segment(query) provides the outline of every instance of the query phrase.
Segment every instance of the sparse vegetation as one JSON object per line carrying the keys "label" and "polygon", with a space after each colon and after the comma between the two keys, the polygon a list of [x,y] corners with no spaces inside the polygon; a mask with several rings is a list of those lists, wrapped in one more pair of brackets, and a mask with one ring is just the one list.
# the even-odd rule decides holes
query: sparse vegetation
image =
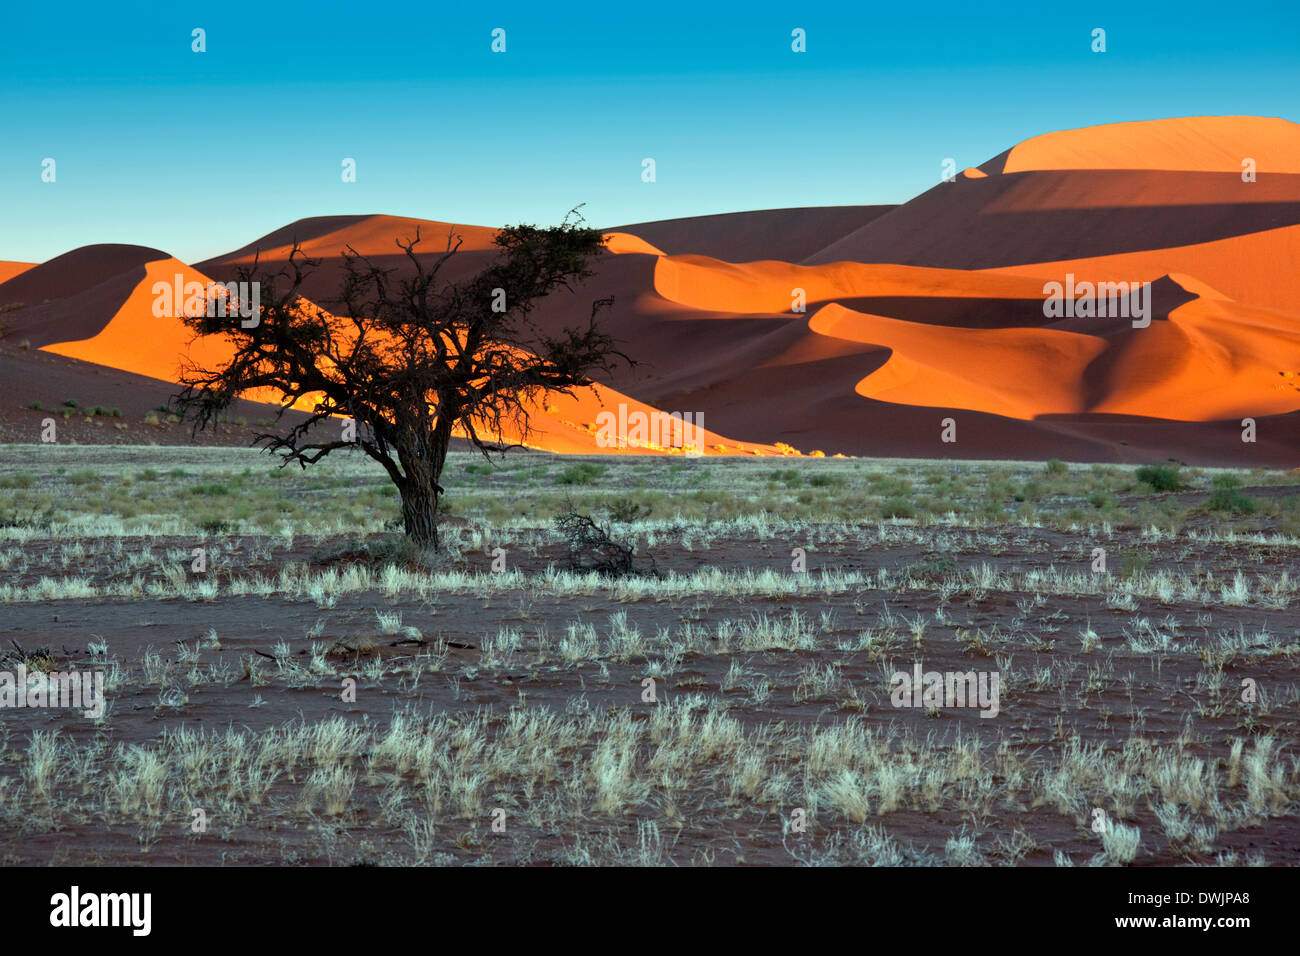
{"label": "sparse vegetation", "polygon": [[1154,490],[1163,492],[1176,491],[1184,486],[1178,468],[1165,465],[1151,465],[1138,468],[1135,473],[1137,480]]}
{"label": "sparse vegetation", "polygon": [[[773,481],[771,462],[615,458],[569,502],[557,479],[576,462],[535,454],[505,457],[481,472],[481,456],[455,451],[448,469],[457,512],[436,553],[403,536],[395,490],[358,456],[334,458],[309,471],[267,469],[243,449],[54,448],[32,460],[0,457],[0,601],[27,657],[47,667],[102,667],[109,709],[100,722],[13,711],[0,783],[0,814],[14,834],[36,819],[73,839],[93,831],[125,835],[131,860],[205,859],[415,863],[684,864],[710,853],[719,861],[931,865],[1292,863],[1287,852],[1259,839],[1300,813],[1300,781],[1293,772],[1300,539],[1293,474],[1183,469],[1187,494],[1153,496],[1124,468],[1082,465],[1049,477],[1041,464],[788,460],[799,482]],[[941,672],[997,671],[1002,683],[998,718],[933,704],[901,710],[891,702],[891,677],[917,660]],[[154,829],[200,800],[221,823],[199,841],[160,839]],[[43,634],[52,615],[73,619],[108,601],[114,605],[82,643]],[[1206,492],[1244,492],[1248,480],[1255,512],[1209,508]],[[234,725],[212,728],[212,701],[237,707]],[[511,840],[490,835],[490,812],[507,811]],[[788,831],[791,808],[807,810],[808,834]],[[357,699],[335,714],[344,680],[356,680]],[[1240,676],[1258,681],[1258,700],[1241,700]],[[13,840],[10,859],[32,859],[34,844]],[[576,514],[572,540],[548,516]],[[1110,830],[1092,829],[1094,807],[1104,807]]]}

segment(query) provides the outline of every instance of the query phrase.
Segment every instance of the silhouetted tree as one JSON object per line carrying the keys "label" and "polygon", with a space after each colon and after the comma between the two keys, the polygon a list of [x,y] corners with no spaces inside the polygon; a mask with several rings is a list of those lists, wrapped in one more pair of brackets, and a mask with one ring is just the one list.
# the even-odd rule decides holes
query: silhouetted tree
{"label": "silhouetted tree", "polygon": [[[215,370],[186,366],[174,405],[201,431],[249,389],[272,388],[283,396],[276,423],[301,399],[310,410],[305,419],[278,434],[256,434],[254,442],[304,468],[338,449],[357,446],[383,466],[400,493],[405,534],[415,542],[436,547],[440,479],[454,431],[458,428],[484,455],[498,449],[506,429],[513,428],[523,441],[530,433],[527,409],[550,391],[571,394],[573,388],[589,384],[591,374],[626,358],[597,324],[597,317],[613,298],[596,300],[583,322],[547,335],[531,315],[542,297],[589,277],[604,240],[574,210],[556,227],[515,226],[502,229],[495,238],[498,253],[482,271],[462,281],[439,281],[439,271],[458,251],[463,241],[449,234],[445,250],[432,256],[416,254],[421,237],[395,241],[410,262],[405,270],[381,269],[349,246],[344,255],[346,273],[338,299],[315,305],[299,294],[305,278],[319,265],[295,243],[286,266],[277,273],[256,275],[258,261],[239,271],[240,281],[260,281],[260,321],[254,324],[204,314],[183,319],[199,335],[224,335],[235,347],[233,358]],[[356,421],[355,440],[322,438],[323,424],[334,415]]]}

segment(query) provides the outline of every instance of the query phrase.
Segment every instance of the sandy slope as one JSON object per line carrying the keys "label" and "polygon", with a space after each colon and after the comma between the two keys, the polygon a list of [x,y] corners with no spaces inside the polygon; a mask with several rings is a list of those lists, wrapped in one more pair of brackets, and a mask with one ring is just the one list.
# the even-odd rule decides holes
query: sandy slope
{"label": "sandy slope", "polygon": [[[602,385],[537,409],[535,445],[565,451],[594,451],[595,414],[616,404],[704,413],[712,444],[766,451],[774,441],[831,452],[978,457],[1067,457],[1127,460],[1161,457],[1224,463],[1241,460],[1240,418],[1258,418],[1261,436],[1251,461],[1300,464],[1300,126],[1277,118],[1201,117],[1102,126],[1036,136],[900,206],[770,210],[615,226],[594,277],[573,291],[556,293],[536,314],[543,327],[559,329],[587,311],[593,298],[614,297],[605,325],[637,364],[603,377]],[[453,280],[479,269],[494,253],[490,228],[373,215],[303,219],[192,268],[157,250],[128,246],[91,246],[0,279],[0,301],[10,333],[54,352],[164,380],[172,377],[189,339],[180,323],[151,317],[149,285],[165,273],[233,280],[257,253],[263,266],[281,268],[295,239],[320,263],[304,292],[327,307],[340,284],[343,251],[349,246],[384,268],[411,269],[393,239],[422,234],[421,262],[434,262],[452,232],[464,241],[442,275]],[[1044,283],[1064,280],[1153,282],[1154,320],[1141,330],[1122,318],[1055,318],[1043,313]],[[940,444],[938,422],[949,415],[961,419],[961,448]],[[220,344],[204,342],[196,354],[205,363],[221,358]],[[1256,160],[1257,181],[1241,181],[1243,156]]]}
{"label": "sandy slope", "polygon": [[[206,287],[210,277],[169,256],[146,263],[141,278],[128,290],[106,321],[95,318],[96,331],[88,337],[44,345],[43,351],[164,381],[176,381],[187,362],[202,368],[214,368],[229,360],[233,352],[225,340],[215,337],[196,339],[180,319],[170,315],[156,316],[153,309],[155,283],[198,282]],[[600,443],[604,438],[597,427],[600,413],[608,409],[617,414],[621,403],[629,414],[650,417],[657,409],[606,386],[575,390],[574,396],[554,395],[531,411],[533,433],[526,435],[508,428],[498,439],[556,451],[572,452],[651,453],[668,450],[675,442],[665,432],[657,445],[635,440],[628,445],[607,447]],[[710,430],[706,421],[699,439],[709,453],[753,454],[773,451],[769,445],[738,442]],[[253,390],[244,396],[252,402],[277,403],[277,395],[267,390]],[[295,407],[309,411],[311,400],[302,400]],[[695,441],[694,435],[688,435],[686,444]]]}
{"label": "sandy slope", "polygon": [[34,263],[17,262],[9,261],[0,261],[0,284],[1,284],[34,267]]}
{"label": "sandy slope", "polygon": [[1202,116],[1119,123],[1048,133],[1022,142],[1009,151],[1002,173],[1049,169],[1151,169],[1241,173],[1244,157],[1254,158],[1258,173],[1300,173],[1300,126],[1283,119],[1247,116]]}

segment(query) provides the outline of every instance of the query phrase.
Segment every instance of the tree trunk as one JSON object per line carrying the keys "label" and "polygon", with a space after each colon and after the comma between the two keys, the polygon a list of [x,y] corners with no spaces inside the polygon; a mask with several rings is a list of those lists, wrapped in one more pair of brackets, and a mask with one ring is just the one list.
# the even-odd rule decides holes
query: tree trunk
{"label": "tree trunk", "polygon": [[437,423],[430,433],[423,432],[418,425],[408,432],[407,441],[397,449],[405,474],[405,480],[398,485],[401,496],[405,534],[412,541],[423,546],[438,547],[437,522],[438,504],[442,489],[439,483],[451,437],[451,419],[440,415]]}
{"label": "tree trunk", "polygon": [[429,484],[416,481],[409,481],[400,488],[405,533],[408,538],[419,545],[437,548],[438,544],[437,529],[437,490]]}

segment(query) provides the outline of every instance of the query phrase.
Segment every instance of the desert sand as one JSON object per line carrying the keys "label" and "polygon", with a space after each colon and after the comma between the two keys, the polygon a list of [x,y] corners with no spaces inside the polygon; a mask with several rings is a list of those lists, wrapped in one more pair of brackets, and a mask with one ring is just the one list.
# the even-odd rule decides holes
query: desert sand
{"label": "desert sand", "polygon": [[[595,416],[611,406],[703,413],[714,448],[751,455],[787,451],[885,455],[1139,460],[1172,456],[1194,463],[1300,464],[1300,125],[1277,118],[1230,116],[1127,122],[1036,136],[901,205],[768,210],[613,226],[596,276],[572,293],[557,293],[537,313],[545,326],[560,328],[596,297],[614,296],[607,327],[638,364],[612,373],[573,399],[559,397],[538,408],[531,444],[555,451],[595,452]],[[40,265],[0,263],[0,308],[5,308],[6,341],[162,382],[174,381],[182,359],[211,364],[226,355],[220,342],[193,342],[180,322],[151,315],[151,283],[178,273],[200,281],[230,281],[255,260],[274,271],[283,265],[295,240],[320,263],[304,292],[325,308],[336,293],[347,247],[386,267],[410,268],[394,239],[422,235],[421,257],[432,262],[453,234],[463,243],[443,273],[453,280],[469,275],[493,256],[492,228],[380,215],[301,219],[231,252],[190,266],[159,250],[127,245],[84,246]],[[1052,318],[1043,310],[1044,284],[1075,281],[1152,284],[1151,325],[1137,329],[1121,318]],[[960,420],[959,448],[940,442],[940,420]],[[1259,440],[1246,446],[1239,440],[1243,417],[1257,420]],[[1255,160],[1254,182],[1242,178],[1242,157]],[[15,353],[15,371],[32,363]]]}

